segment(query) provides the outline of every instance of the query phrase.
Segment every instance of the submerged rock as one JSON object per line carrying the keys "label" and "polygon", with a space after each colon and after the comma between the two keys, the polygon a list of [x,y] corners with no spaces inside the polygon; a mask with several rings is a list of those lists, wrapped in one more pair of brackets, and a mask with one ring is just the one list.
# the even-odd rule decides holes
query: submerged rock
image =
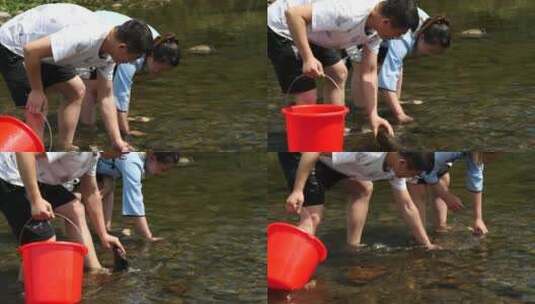
{"label": "submerged rock", "polygon": [[358,285],[365,284],[372,281],[377,279],[383,276],[387,273],[386,267],[380,266],[369,265],[365,266],[359,266],[351,267],[346,274],[347,279],[353,283]]}
{"label": "submerged rock", "polygon": [[8,21],[12,16],[8,12],[0,11],[0,25]]}
{"label": "submerged rock", "polygon": [[121,3],[115,3],[110,6],[114,9],[119,9],[123,6],[122,5]]}
{"label": "submerged rock", "polygon": [[211,54],[215,52],[215,48],[208,45],[198,45],[188,48],[187,51],[191,54],[202,55],[206,55]]}
{"label": "submerged rock", "polygon": [[467,29],[469,30],[462,31],[460,35],[464,38],[473,38],[475,39],[482,38],[488,35],[485,29]]}
{"label": "submerged rock", "polygon": [[132,117],[128,117],[128,121],[135,122],[139,122],[146,123],[151,121],[152,119],[152,118],[144,116],[130,116]]}

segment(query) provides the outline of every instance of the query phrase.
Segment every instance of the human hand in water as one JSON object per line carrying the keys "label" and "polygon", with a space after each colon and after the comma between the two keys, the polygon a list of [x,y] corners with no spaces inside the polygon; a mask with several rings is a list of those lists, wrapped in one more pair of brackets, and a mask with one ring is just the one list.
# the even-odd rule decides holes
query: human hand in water
{"label": "human hand in water", "polygon": [[313,78],[322,77],[324,74],[323,67],[320,61],[319,61],[314,57],[310,58],[310,59],[303,62],[303,66],[302,70],[303,74],[311,78]]}
{"label": "human hand in water", "polygon": [[31,214],[33,219],[38,220],[46,220],[53,219],[54,217],[54,213],[51,204],[47,201],[41,197],[34,201],[31,205]]}
{"label": "human hand in water", "polygon": [[36,90],[32,90],[29,95],[27,100],[26,107],[27,110],[34,114],[41,113],[44,105],[45,105],[47,100],[46,96],[43,91]]}
{"label": "human hand in water", "polygon": [[488,230],[483,220],[481,219],[476,219],[474,222],[472,227],[473,229],[472,233],[477,236],[483,236],[488,233]]}
{"label": "human hand in water", "polygon": [[286,201],[286,207],[287,211],[291,213],[295,213],[299,214],[301,211],[302,206],[304,202],[304,195],[302,191],[293,191],[288,197]]}
{"label": "human hand in water", "polygon": [[123,246],[118,238],[109,234],[106,234],[105,236],[101,238],[101,242],[103,247],[107,249],[112,249],[115,247],[119,248],[120,251],[123,256],[124,254],[125,256],[126,252]]}
{"label": "human hand in water", "polygon": [[462,203],[461,199],[452,193],[450,192],[448,192],[444,198],[443,196],[443,199],[447,205],[450,210],[455,212],[460,210],[465,207],[464,206]]}
{"label": "human hand in water", "polygon": [[122,154],[124,154],[133,151],[134,149],[130,144],[125,141],[121,139],[113,143],[113,149]]}
{"label": "human hand in water", "polygon": [[380,127],[384,127],[387,131],[389,135],[394,136],[394,132],[392,127],[388,121],[386,119],[382,118],[376,114],[370,116],[369,120],[370,126],[372,130],[375,137],[377,137],[378,132]]}

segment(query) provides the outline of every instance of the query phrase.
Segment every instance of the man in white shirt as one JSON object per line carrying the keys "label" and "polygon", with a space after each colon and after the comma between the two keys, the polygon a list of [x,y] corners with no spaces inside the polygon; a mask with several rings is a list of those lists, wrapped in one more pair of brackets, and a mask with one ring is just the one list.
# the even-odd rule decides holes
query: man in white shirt
{"label": "man in white shirt", "polygon": [[[33,153],[0,153],[0,209],[5,216],[17,240],[21,237],[22,244],[38,241],[55,240],[55,231],[48,220],[54,218],[54,212],[59,213],[67,217],[79,228],[80,232],[70,224],[66,224],[66,231],[69,237],[86,246],[89,251],[84,264],[89,270],[99,270],[103,268],[98,260],[85,216],[86,211],[104,248],[111,249],[116,246],[124,255],[124,249],[119,240],[107,232],[102,209],[102,203],[96,180],[96,169],[98,158],[98,153],[90,152],[52,152],[39,154]],[[70,191],[62,185],[78,178],[80,179],[81,201]]]}
{"label": "man in white shirt", "polygon": [[98,98],[105,110],[104,121],[114,148],[121,151],[129,150],[129,145],[122,140],[118,125],[112,90],[112,80],[115,63],[122,63],[132,61],[148,52],[152,45],[152,34],[147,25],[137,20],[131,20],[115,27],[101,21],[95,13],[78,5],[61,3],[41,5],[20,14],[8,21],[0,27],[0,72],[4,78],[14,101],[17,106],[26,106],[27,123],[42,136],[43,126],[42,113],[46,114],[48,104],[44,89],[58,91],[65,99],[60,105],[58,114],[59,136],[59,148],[63,150],[77,149],[72,145],[85,91],[85,87],[81,79],[76,75],[75,68],[98,67]]}
{"label": "man in white shirt", "polygon": [[419,243],[429,249],[434,249],[438,247],[431,243],[414,204],[407,189],[405,178],[417,175],[424,171],[429,171],[433,169],[433,153],[399,152],[347,152],[322,154],[318,152],[304,152],[299,160],[299,154],[285,153],[279,153],[279,159],[287,180],[289,187],[292,191],[287,200],[287,210],[300,215],[298,227],[314,235],[322,218],[325,200],[325,191],[342,179],[345,182],[350,195],[350,202],[348,206],[348,212],[347,243],[352,246],[359,246],[368,211],[369,202],[373,189],[373,181],[380,180],[388,180],[391,185],[395,202],[414,237]]}
{"label": "man in white shirt", "polygon": [[[359,45],[364,45],[364,54],[360,69],[353,69],[353,77],[360,79],[362,99],[355,93],[353,97],[354,103],[365,110],[373,131],[376,135],[380,126],[384,126],[393,135],[393,130],[389,123],[377,115],[377,55],[381,39],[390,39],[398,37],[410,29],[414,30],[418,25],[418,15],[415,0],[280,0],[268,6],[268,54],[273,64],[283,92],[296,95],[296,103],[301,104],[316,102],[316,92],[313,78],[320,77],[326,74],[335,80],[337,87],[327,82],[324,101],[344,105],[344,87],[348,72],[337,50]],[[295,79],[302,74],[311,78]]]}

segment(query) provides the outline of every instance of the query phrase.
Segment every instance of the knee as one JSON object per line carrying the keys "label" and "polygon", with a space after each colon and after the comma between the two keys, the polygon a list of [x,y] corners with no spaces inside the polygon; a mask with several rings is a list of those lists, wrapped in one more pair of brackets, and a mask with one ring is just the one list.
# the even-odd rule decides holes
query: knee
{"label": "knee", "polygon": [[310,216],[310,219],[315,228],[316,227],[321,223],[322,218],[320,214],[316,213],[312,213]]}
{"label": "knee", "polygon": [[83,82],[79,81],[81,82],[75,82],[68,91],[68,92],[65,97],[70,102],[76,102],[81,104],[86,93],[86,87]]}
{"label": "knee", "polygon": [[82,218],[85,217],[85,208],[84,206],[79,199],[77,199],[73,201],[71,209],[74,216],[78,218]]}
{"label": "knee", "polygon": [[347,67],[343,64],[338,64],[333,70],[332,76],[334,81],[339,85],[344,85],[348,77],[348,71]]}
{"label": "knee", "polygon": [[363,184],[361,191],[361,196],[366,197],[371,197],[373,192],[373,184],[371,183],[365,183],[367,184]]}

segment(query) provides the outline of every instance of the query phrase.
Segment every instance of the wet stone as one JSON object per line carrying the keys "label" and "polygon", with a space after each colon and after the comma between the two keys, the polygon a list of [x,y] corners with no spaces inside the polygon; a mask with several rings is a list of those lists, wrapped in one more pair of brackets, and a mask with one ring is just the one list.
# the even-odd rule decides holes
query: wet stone
{"label": "wet stone", "polygon": [[353,283],[359,285],[365,284],[377,279],[383,276],[387,273],[386,267],[380,266],[375,266],[359,266],[351,267],[346,274],[347,279]]}

